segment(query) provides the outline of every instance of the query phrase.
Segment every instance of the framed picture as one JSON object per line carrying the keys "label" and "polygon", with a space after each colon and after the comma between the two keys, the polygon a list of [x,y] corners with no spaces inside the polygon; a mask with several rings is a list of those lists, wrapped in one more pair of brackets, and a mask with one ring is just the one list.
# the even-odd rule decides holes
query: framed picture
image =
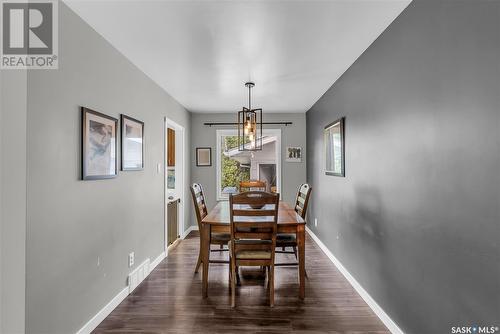
{"label": "framed picture", "polygon": [[287,147],[286,152],[287,156],[286,157],[286,161],[289,162],[301,162],[302,160],[302,156],[301,147]]}
{"label": "framed picture", "polygon": [[82,117],[82,180],[91,180],[113,178],[117,176],[117,126],[118,120],[114,118],[87,108],[81,107]]}
{"label": "framed picture", "polygon": [[144,169],[144,124],[143,122],[122,114],[121,117],[121,171],[135,171]]}
{"label": "framed picture", "polygon": [[345,146],[344,123],[344,118],[341,118],[326,126],[324,130],[325,154],[325,171],[326,175],[340,176],[345,177]]}
{"label": "framed picture", "polygon": [[210,166],[212,165],[211,160],[211,148],[209,147],[198,147],[200,148],[196,148],[196,166],[201,167]]}

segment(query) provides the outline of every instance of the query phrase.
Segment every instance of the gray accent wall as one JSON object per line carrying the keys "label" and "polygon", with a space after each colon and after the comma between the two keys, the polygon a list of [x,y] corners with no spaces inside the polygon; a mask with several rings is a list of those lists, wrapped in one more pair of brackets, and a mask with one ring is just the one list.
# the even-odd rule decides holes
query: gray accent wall
{"label": "gray accent wall", "polygon": [[[127,285],[127,274],[148,258],[154,261],[164,250],[164,174],[157,172],[156,164],[164,162],[164,117],[168,117],[186,128],[189,141],[190,113],[130,62],[62,2],[59,7],[59,70],[30,71],[28,75],[28,134],[27,267],[26,325],[27,333],[67,334],[76,332]],[[145,122],[145,169],[141,171],[120,172],[117,178],[105,180],[81,181],[80,136],[81,131],[80,106],[84,106],[117,118],[123,113]],[[135,266],[128,268],[128,253],[135,251]],[[186,178],[190,179],[187,161]]]}
{"label": "gray accent wall", "polygon": [[[236,108],[235,113],[231,114],[217,113],[192,113],[191,122],[191,173],[191,181],[203,184],[206,195],[208,208],[212,208],[216,203],[216,131],[219,129],[230,129],[235,127],[227,126],[215,126],[211,127],[203,125],[206,122],[237,122]],[[294,201],[298,186],[306,180],[306,162],[307,158],[306,145],[306,136],[305,132],[306,124],[305,113],[267,113],[264,109],[263,116],[264,122],[281,122],[290,121],[294,123],[290,126],[270,125],[263,128],[281,128],[282,184],[281,199],[291,203]],[[212,167],[196,167],[196,147],[212,147]],[[301,163],[285,162],[285,151],[287,146],[297,146],[302,147],[303,158]],[[193,213],[191,213],[192,225],[196,226],[196,221]],[[192,202],[189,207],[193,207]]]}
{"label": "gray accent wall", "polygon": [[25,327],[25,277],[26,255],[26,127],[27,107],[26,103],[27,85],[27,70],[0,70],[0,209],[0,333],[13,334],[24,333]]}
{"label": "gray accent wall", "polygon": [[[308,225],[365,289],[405,333],[451,333],[451,326],[500,326],[500,62],[500,1],[413,1],[408,7],[307,113],[307,138],[308,150],[307,177],[313,188],[309,218],[318,218],[318,226]],[[323,139],[323,126],[345,115],[346,157],[346,178],[326,176],[324,172]]]}

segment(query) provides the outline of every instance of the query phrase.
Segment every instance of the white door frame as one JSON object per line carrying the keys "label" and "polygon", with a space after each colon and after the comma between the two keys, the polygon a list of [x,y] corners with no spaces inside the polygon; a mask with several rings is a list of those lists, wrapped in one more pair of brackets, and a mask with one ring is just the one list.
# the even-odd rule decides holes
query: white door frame
{"label": "white door frame", "polygon": [[[237,136],[238,134],[236,129],[220,129],[216,131],[216,153],[215,151],[216,159],[216,193],[218,201],[225,200],[229,200],[226,198],[222,198],[220,195],[221,173],[220,169],[221,163],[221,157],[219,153],[221,150],[221,136]],[[262,135],[269,136],[276,136],[277,138],[275,147],[276,161],[277,185],[277,192],[280,193],[282,188],[282,177],[281,158],[282,154],[281,139],[281,129],[280,128],[276,129],[262,129]]]}
{"label": "white door frame", "polygon": [[[259,180],[261,179],[260,176],[260,166],[263,165],[270,165],[274,164],[276,169],[275,173],[276,172],[277,174],[277,164],[273,161],[264,161],[266,160],[259,162],[257,165],[258,172],[257,170]],[[271,187],[270,184],[269,187]]]}
{"label": "white door frame", "polygon": [[167,185],[167,172],[168,168],[167,164],[168,144],[168,133],[167,129],[171,128],[175,130],[176,147],[175,148],[175,164],[176,176],[175,185],[176,195],[180,200],[178,207],[178,234],[182,237],[184,233],[185,221],[184,212],[186,183],[185,182],[185,175],[186,159],[187,155],[186,150],[186,137],[185,128],[169,118],[165,117],[164,132],[165,143],[164,152],[164,222],[164,244],[165,252],[168,252],[168,225],[167,227],[168,208],[167,204],[169,195]]}

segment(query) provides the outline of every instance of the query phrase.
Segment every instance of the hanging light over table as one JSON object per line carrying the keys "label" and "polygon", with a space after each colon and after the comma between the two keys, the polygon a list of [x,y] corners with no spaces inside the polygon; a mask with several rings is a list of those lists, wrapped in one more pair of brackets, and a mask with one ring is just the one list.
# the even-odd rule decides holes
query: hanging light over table
{"label": "hanging light over table", "polygon": [[251,89],[256,85],[252,82],[248,82],[244,84],[248,89],[248,108],[244,107],[238,113],[238,143],[239,151],[255,151],[262,150],[262,109],[252,109],[251,104]]}

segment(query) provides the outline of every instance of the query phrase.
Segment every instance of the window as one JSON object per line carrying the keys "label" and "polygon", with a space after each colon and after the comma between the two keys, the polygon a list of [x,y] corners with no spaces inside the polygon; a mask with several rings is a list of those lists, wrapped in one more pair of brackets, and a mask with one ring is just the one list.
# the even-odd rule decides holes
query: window
{"label": "window", "polygon": [[221,136],[221,153],[220,151],[221,159],[221,197],[227,197],[229,193],[236,193],[238,189],[240,181],[246,181],[250,180],[250,164],[245,163],[245,160],[233,158],[234,151],[238,151],[238,137],[229,135],[227,136]]}
{"label": "window", "polygon": [[228,200],[229,194],[239,192],[239,185],[241,181],[256,180],[266,181],[266,191],[271,191],[278,192],[280,188],[280,148],[281,130],[264,130],[262,138],[263,146],[262,151],[239,151],[238,144],[238,139],[236,130],[218,130],[217,133],[216,167],[217,171],[217,200]]}

